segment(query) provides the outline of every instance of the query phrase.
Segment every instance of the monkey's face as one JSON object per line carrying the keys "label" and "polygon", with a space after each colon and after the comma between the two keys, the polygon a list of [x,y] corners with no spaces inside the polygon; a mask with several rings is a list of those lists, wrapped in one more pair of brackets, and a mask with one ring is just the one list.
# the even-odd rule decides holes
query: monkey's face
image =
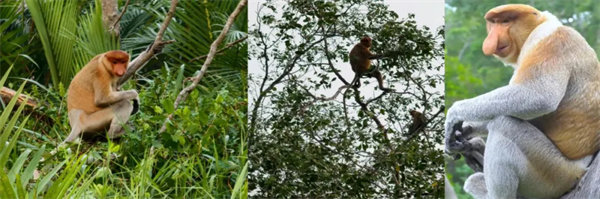
{"label": "monkey's face", "polygon": [[126,53],[122,51],[110,51],[104,54],[106,62],[104,63],[107,68],[109,72],[116,76],[120,77],[123,76],[126,71],[128,64],[129,59],[129,55]]}
{"label": "monkey's face", "polygon": [[366,36],[362,38],[360,42],[361,42],[362,45],[368,48],[370,48],[372,44],[371,41],[372,41],[370,37]]}
{"label": "monkey's face", "polygon": [[530,6],[524,5],[504,5],[492,9],[484,16],[487,22],[486,26],[488,34],[482,45],[482,50],[485,55],[493,55],[505,62],[512,63],[516,63],[521,48],[527,38],[533,29],[545,20],[540,15],[539,11]]}

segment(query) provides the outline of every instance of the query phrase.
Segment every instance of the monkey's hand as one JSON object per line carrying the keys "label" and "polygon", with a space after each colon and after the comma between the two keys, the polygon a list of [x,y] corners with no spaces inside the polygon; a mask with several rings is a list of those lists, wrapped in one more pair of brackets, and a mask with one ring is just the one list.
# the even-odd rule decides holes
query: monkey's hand
{"label": "monkey's hand", "polygon": [[463,121],[459,119],[453,110],[452,106],[447,113],[445,124],[445,151],[447,154],[454,155],[463,150],[464,146],[461,140],[462,140],[461,135],[463,130],[462,125],[463,125]]}
{"label": "monkey's hand", "polygon": [[477,172],[482,172],[483,170],[484,153],[485,149],[485,141],[480,137],[473,137],[466,141],[465,145],[466,143],[465,151],[461,153],[464,158],[467,165],[472,169]]}
{"label": "monkey's hand", "polygon": [[132,89],[130,90],[124,91],[126,96],[126,100],[127,99],[131,100],[138,99],[138,92],[136,90]]}

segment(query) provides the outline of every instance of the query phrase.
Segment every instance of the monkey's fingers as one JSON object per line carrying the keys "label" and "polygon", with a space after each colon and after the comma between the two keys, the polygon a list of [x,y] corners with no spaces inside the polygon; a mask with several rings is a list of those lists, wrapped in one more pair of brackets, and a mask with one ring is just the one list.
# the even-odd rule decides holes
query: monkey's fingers
{"label": "monkey's fingers", "polygon": [[477,172],[482,172],[483,170],[483,154],[480,153],[476,151],[472,151],[474,152],[462,154],[465,159],[465,163],[472,169]]}

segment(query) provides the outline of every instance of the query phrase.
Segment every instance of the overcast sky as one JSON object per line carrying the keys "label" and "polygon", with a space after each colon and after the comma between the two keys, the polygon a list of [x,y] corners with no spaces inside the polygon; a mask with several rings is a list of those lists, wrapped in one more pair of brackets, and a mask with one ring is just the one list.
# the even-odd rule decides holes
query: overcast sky
{"label": "overcast sky", "polygon": [[434,30],[438,27],[444,24],[444,0],[385,0],[384,2],[389,5],[391,10],[393,10],[397,12],[401,18],[406,18],[408,15],[408,13],[414,13],[417,23],[421,25],[427,26]]}

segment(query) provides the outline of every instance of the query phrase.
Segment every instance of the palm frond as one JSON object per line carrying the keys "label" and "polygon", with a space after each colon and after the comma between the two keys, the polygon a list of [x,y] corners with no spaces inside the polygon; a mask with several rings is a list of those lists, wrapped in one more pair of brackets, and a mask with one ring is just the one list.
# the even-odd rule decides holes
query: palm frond
{"label": "palm frond", "polygon": [[[210,1],[206,2],[188,1],[184,1],[179,4],[174,23],[171,24],[167,33],[170,38],[177,38],[177,42],[167,48],[169,57],[174,60],[176,64],[181,64],[190,62],[194,58],[207,54],[211,44],[216,37],[220,32],[230,13],[234,10],[237,5],[238,1]],[[247,46],[244,42],[229,49],[217,56],[211,65],[207,74],[206,79],[216,84],[221,84],[224,82],[239,84],[246,80],[241,77],[241,71],[245,71],[247,64]],[[234,25],[228,33],[222,46],[247,36],[247,11],[244,11],[236,20]],[[187,69],[191,71],[198,70],[205,60],[198,60],[191,63]]]}
{"label": "palm frond", "polygon": [[77,17],[78,13],[77,6],[77,1],[71,0],[64,1],[62,0],[51,0],[47,1],[41,0],[26,0],[27,5],[31,14],[33,20],[44,49],[44,53],[48,63],[51,75],[52,82],[54,86],[58,86],[59,82],[67,85],[77,70],[77,66],[73,63],[74,53],[74,48],[76,44],[75,34],[77,29]]}
{"label": "palm frond", "polygon": [[119,49],[119,42],[117,38],[106,31],[103,25],[102,18],[102,9],[100,0],[95,0],[95,7],[90,7],[90,14],[81,16],[80,21],[79,19],[81,25],[78,27],[77,44],[77,54],[76,65],[80,68],[84,66],[88,62],[96,55],[106,52],[106,51]]}

